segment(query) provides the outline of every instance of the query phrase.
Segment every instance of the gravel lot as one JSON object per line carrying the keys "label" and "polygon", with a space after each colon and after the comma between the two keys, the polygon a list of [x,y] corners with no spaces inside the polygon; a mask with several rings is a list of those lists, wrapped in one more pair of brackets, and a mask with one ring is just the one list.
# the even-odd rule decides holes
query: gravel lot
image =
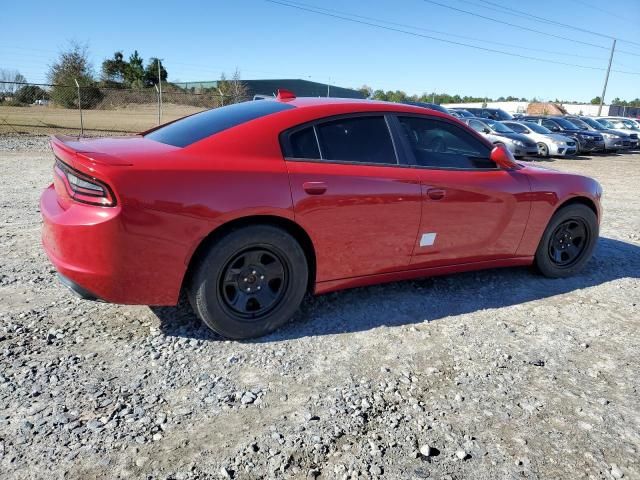
{"label": "gravel lot", "polygon": [[546,280],[525,268],[487,271],[358,289],[309,299],[295,322],[267,338],[243,343],[220,340],[202,327],[187,308],[155,308],[108,305],[77,300],[60,286],[40,246],[39,194],[52,177],[52,156],[43,137],[0,136],[0,409],[0,478],[133,478],[166,479],[218,478],[563,479],[640,479],[640,279],[640,154],[585,157],[544,163],[555,168],[593,175],[605,188],[602,236],[593,260],[582,275],[566,280]]}

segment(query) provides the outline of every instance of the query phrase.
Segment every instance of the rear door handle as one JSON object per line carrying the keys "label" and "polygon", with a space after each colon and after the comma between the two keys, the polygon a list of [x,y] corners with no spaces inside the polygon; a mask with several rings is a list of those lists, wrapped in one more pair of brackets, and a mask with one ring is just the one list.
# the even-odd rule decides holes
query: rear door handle
{"label": "rear door handle", "polygon": [[428,190],[427,191],[427,195],[433,200],[440,200],[444,198],[446,194],[445,190],[437,189],[430,189]]}
{"label": "rear door handle", "polygon": [[320,195],[325,193],[327,189],[327,184],[324,182],[310,182],[303,182],[303,188],[305,192],[311,195]]}

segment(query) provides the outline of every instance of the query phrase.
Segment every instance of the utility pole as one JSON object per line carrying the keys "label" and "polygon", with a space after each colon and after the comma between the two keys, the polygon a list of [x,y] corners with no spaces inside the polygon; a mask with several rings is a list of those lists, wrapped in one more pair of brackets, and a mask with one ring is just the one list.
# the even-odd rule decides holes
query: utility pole
{"label": "utility pole", "polygon": [[613,42],[611,51],[607,70],[602,94],[600,100],[600,104],[598,110],[598,116],[600,116],[604,102],[604,99],[606,92],[607,85],[613,58],[616,44],[616,39],[614,39]]}
{"label": "utility pole", "polygon": [[81,91],[80,86],[77,80],[74,77],[74,81],[77,87],[78,102],[78,106],[80,117],[81,132],[81,136],[84,136],[83,119],[83,117],[81,105]]}
{"label": "utility pole", "polygon": [[159,94],[159,123],[161,122],[162,114],[162,87],[161,72],[161,68],[160,59],[157,59],[158,76]]}

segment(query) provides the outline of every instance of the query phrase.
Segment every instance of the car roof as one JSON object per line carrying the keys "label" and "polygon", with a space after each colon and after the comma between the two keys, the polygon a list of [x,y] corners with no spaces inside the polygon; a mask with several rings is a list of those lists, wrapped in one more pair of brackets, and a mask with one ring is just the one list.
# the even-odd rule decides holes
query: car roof
{"label": "car roof", "polygon": [[[417,114],[425,114],[426,107],[402,103],[363,99],[340,98],[328,97],[296,97],[289,99],[278,99],[272,100],[289,104],[299,109],[310,110],[317,110],[322,111],[328,115],[344,113],[352,113],[372,111],[378,111],[401,112]],[[456,119],[451,115],[447,114],[434,109],[428,109],[430,115],[448,119]],[[284,115],[292,113],[292,110],[279,111],[279,115]]]}

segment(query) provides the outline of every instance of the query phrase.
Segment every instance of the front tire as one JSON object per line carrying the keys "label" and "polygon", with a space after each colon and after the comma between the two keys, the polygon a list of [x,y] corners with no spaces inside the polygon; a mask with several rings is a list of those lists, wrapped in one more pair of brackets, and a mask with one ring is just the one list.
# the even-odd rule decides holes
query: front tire
{"label": "front tire", "polygon": [[192,307],[206,325],[218,334],[231,339],[246,339],[261,336],[271,332],[290,320],[299,307],[307,290],[308,280],[308,267],[305,254],[299,243],[283,229],[267,225],[254,225],[230,231],[213,244],[195,270],[188,289],[188,296]]}
{"label": "front tire", "polygon": [[598,221],[596,215],[589,207],[579,204],[573,204],[562,208],[553,215],[542,237],[535,255],[535,264],[538,270],[545,276],[552,278],[568,277],[580,271],[590,259],[598,239],[599,231]]}
{"label": "front tire", "polygon": [[544,143],[541,142],[537,144],[538,149],[538,153],[540,157],[547,158],[549,157],[549,147]]}

